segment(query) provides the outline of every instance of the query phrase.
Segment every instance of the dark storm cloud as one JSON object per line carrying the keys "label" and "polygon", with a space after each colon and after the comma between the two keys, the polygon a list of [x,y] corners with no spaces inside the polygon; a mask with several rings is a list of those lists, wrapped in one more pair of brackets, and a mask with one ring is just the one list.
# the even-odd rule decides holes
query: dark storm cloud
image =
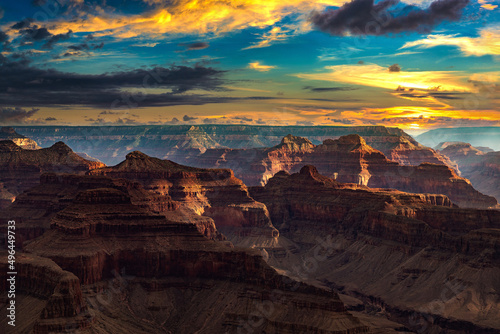
{"label": "dark storm cloud", "polygon": [[25,123],[26,119],[31,117],[37,113],[40,110],[33,108],[29,110],[22,108],[17,107],[13,108],[5,107],[0,107],[0,123],[5,124],[20,124]]}
{"label": "dark storm cloud", "polygon": [[23,40],[26,41],[39,41],[44,40],[53,36],[45,27],[39,27],[35,25],[35,26],[20,30],[20,34],[23,36]]}
{"label": "dark storm cloud", "polygon": [[327,120],[329,120],[335,123],[346,124],[346,125],[353,124],[354,124],[354,121],[347,119],[341,119],[327,118]]}
{"label": "dark storm cloud", "polygon": [[318,87],[306,86],[302,89],[309,90],[312,92],[326,92],[345,91],[355,90],[358,88],[350,87]]}
{"label": "dark storm cloud", "polygon": [[4,43],[4,42],[8,41],[8,35],[2,31],[0,31],[0,43]]}
{"label": "dark storm cloud", "polygon": [[118,118],[114,123],[114,124],[121,125],[134,125],[139,123],[135,120],[130,118]]}
{"label": "dark storm cloud", "polygon": [[8,35],[4,32],[0,30],[0,48],[5,50],[10,49],[9,46],[9,39]]}
{"label": "dark storm cloud", "polygon": [[233,117],[233,119],[242,121],[243,122],[251,122],[254,120],[251,118],[246,117],[242,116],[237,116]]}
{"label": "dark storm cloud", "polygon": [[463,95],[467,95],[470,93],[466,93],[444,92],[430,92],[429,95],[436,98],[442,99],[453,100],[463,99],[466,97]]}
{"label": "dark storm cloud", "polygon": [[310,121],[296,121],[296,124],[294,125],[301,126],[313,126],[314,124],[314,122]]}
{"label": "dark storm cloud", "polygon": [[426,98],[430,96],[426,94],[414,93],[402,93],[397,95],[401,97],[416,98]]}
{"label": "dark storm cloud", "polygon": [[[221,77],[224,72],[208,67],[197,66],[193,67],[181,66],[173,66],[169,68],[157,67],[149,70],[141,69],[92,75],[63,72],[53,69],[43,69],[32,66],[27,58],[23,58],[18,60],[8,59],[0,55],[0,105],[9,106],[48,106],[77,104],[111,108],[176,105],[198,105],[207,103],[226,102],[231,98],[183,94],[195,89],[210,91],[225,91],[222,87],[223,81]],[[148,94],[146,88],[156,88],[171,89],[170,93],[156,94]],[[144,93],[133,96],[121,90],[125,88],[138,88]]]}
{"label": "dark storm cloud", "polygon": [[33,21],[33,19],[29,18],[25,18],[27,19],[24,19],[11,26],[11,29],[19,30],[30,27],[30,26]]}
{"label": "dark storm cloud", "polygon": [[194,42],[192,43],[180,43],[179,46],[181,46],[185,47],[187,51],[196,50],[202,50],[207,48],[211,45],[205,42]]}
{"label": "dark storm cloud", "polygon": [[217,119],[213,118],[205,118],[204,120],[203,118],[203,123],[206,124],[216,124],[218,123]]}
{"label": "dark storm cloud", "polygon": [[68,49],[71,50],[76,51],[89,50],[90,48],[90,46],[86,43],[82,43],[77,45],[72,45],[68,46]]}
{"label": "dark storm cloud", "polygon": [[399,72],[401,71],[401,67],[397,64],[392,64],[394,65],[389,66],[388,70],[390,71],[388,72]]}
{"label": "dark storm cloud", "polygon": [[183,116],[183,121],[187,122],[190,121],[198,119],[197,117],[193,117],[186,115]]}
{"label": "dark storm cloud", "polygon": [[439,99],[450,100],[458,100],[465,99],[471,93],[455,92],[438,92],[437,89],[419,90],[415,90],[412,88],[407,88],[400,86],[395,90],[397,96],[409,98],[419,99],[423,99],[431,97]]}
{"label": "dark storm cloud", "polygon": [[[45,41],[45,43],[42,47],[46,49],[52,49],[54,45],[62,41],[68,40],[71,36],[72,32],[70,29],[67,33],[54,35],[48,31],[46,27],[39,27],[36,25],[29,27],[19,30],[19,33],[22,37],[22,41],[25,43],[34,42]],[[20,22],[13,26],[19,25],[23,22]]]}
{"label": "dark storm cloud", "polygon": [[119,112],[117,112],[109,111],[106,110],[98,114],[101,115],[111,115],[122,114]]}
{"label": "dark storm cloud", "polygon": [[92,49],[92,50],[101,49],[103,48],[104,44],[102,41],[100,44],[92,43],[91,44],[85,43],[81,43],[76,45],[72,45],[68,46],[68,50],[75,51],[88,51]]}
{"label": "dark storm cloud", "polygon": [[374,35],[395,34],[409,32],[430,33],[435,26],[444,21],[456,21],[460,19],[464,7],[468,4],[469,0],[437,0],[431,3],[428,8],[422,10],[415,6],[395,7],[399,4],[399,0],[383,0],[374,5],[374,0],[353,0],[338,9],[329,9],[323,12],[315,12],[311,15],[310,20],[316,28],[332,35],[344,35],[348,34],[359,35]]}
{"label": "dark storm cloud", "polygon": [[62,41],[68,40],[71,36],[72,32],[70,29],[67,33],[63,34],[52,35],[48,40],[43,46],[43,48],[50,49],[52,49],[54,45]]}
{"label": "dark storm cloud", "polygon": [[179,124],[180,122],[177,118],[173,117],[171,121],[167,121],[163,123],[166,124],[171,124],[176,125],[174,124]]}

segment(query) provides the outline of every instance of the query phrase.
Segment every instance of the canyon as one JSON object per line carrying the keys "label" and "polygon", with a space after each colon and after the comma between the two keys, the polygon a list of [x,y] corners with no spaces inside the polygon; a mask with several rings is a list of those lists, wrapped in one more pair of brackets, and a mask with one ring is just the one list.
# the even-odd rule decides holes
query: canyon
{"label": "canyon", "polygon": [[[163,215],[151,213],[148,209],[132,203],[133,199],[129,194],[115,188],[97,188],[78,191],[76,197],[51,219],[51,228],[38,238],[25,242],[24,253],[18,255],[17,306],[23,329],[35,333],[52,333],[74,331],[85,333],[131,332],[138,333],[164,332],[169,333],[191,333],[201,330],[205,333],[239,333],[243,327],[247,332],[290,333],[302,332],[315,333],[368,333],[372,330],[347,311],[336,293],[293,280],[279,274],[265,263],[259,250],[236,248],[230,244],[205,238],[193,223],[172,221]],[[7,264],[6,253],[0,255],[0,268],[5,269]],[[7,270],[1,270],[0,280],[5,289]],[[6,325],[4,316],[0,324]]]}
{"label": "canyon", "polygon": [[132,151],[140,151],[148,155],[164,159],[171,159],[172,155],[188,152],[204,153],[208,149],[222,149],[259,148],[271,147],[279,144],[282,138],[289,134],[308,138],[312,143],[317,145],[328,139],[334,139],[351,134],[357,134],[363,137],[369,145],[381,151],[388,157],[405,165],[418,165],[423,162],[443,164],[448,164],[453,167],[450,161],[433,150],[420,144],[401,129],[381,126],[266,126],[244,125],[193,125],[112,126],[15,126],[16,131],[34,140],[42,147],[50,146],[59,141],[65,142],[77,152],[83,152],[109,165],[120,163],[121,158]]}
{"label": "canyon", "polygon": [[[264,185],[273,175],[282,170],[290,172],[297,172],[303,165],[312,164],[323,174],[334,178],[341,182],[357,183],[374,188],[393,188],[407,192],[445,194],[456,204],[462,207],[488,208],[497,206],[498,202],[493,197],[485,195],[476,190],[467,179],[460,177],[454,169],[449,167],[452,163],[430,163],[425,161],[437,161],[428,158],[427,154],[419,155],[417,151],[409,150],[421,159],[419,165],[405,165],[389,159],[380,151],[372,147],[359,135],[353,134],[335,139],[325,139],[322,144],[316,145],[306,138],[289,135],[285,136],[279,145],[264,149],[208,149],[203,154],[184,152],[178,152],[170,158],[194,166],[209,168],[229,168],[235,171],[235,175],[251,186]],[[404,153],[407,158],[414,155]],[[431,153],[436,151],[425,150]]]}
{"label": "canyon", "polygon": [[126,160],[117,165],[91,170],[86,174],[97,176],[97,175],[137,181],[147,190],[157,195],[168,196],[178,203],[184,210],[190,210],[199,215],[209,217],[213,219],[217,228],[221,232],[233,243],[242,246],[265,247],[271,247],[277,240],[279,233],[272,225],[265,205],[254,200],[250,197],[246,186],[242,181],[235,177],[233,171],[229,169],[204,169],[185,166],[173,162],[151,157],[139,151],[135,151],[126,155]]}
{"label": "canyon", "polygon": [[462,176],[470,180],[474,187],[482,193],[495,197],[497,200],[500,199],[500,151],[492,151],[484,152],[468,143],[458,142],[441,143],[437,148],[441,153],[458,165]]}
{"label": "canyon", "polygon": [[[279,130],[231,126],[226,128],[203,126],[186,129],[165,138],[165,147],[150,150],[164,154],[161,159],[131,148],[144,145],[145,134],[135,136],[137,145],[112,152],[129,152],[112,167],[73,151],[63,142],[44,149],[21,147],[26,137],[16,144],[11,139],[0,141],[1,189],[11,194],[0,213],[0,221],[15,220],[17,250],[19,333],[126,333],[345,333],[494,333],[500,331],[500,211],[494,198],[499,152],[485,153],[465,143],[447,143],[432,149],[422,146],[401,131],[382,127],[359,127],[368,137],[350,133],[338,135],[347,129],[324,129],[310,138],[291,135],[273,136]],[[0,286],[6,291],[7,253],[0,250]],[[275,143],[257,148],[228,148],[226,144],[257,145]],[[150,145],[157,145],[159,133],[151,135]],[[123,143],[124,138],[117,134],[114,143]],[[291,127],[307,133],[309,127]],[[0,321],[2,328],[7,325],[5,316]],[[479,192],[472,184],[484,185]],[[11,137],[21,135],[5,130]],[[3,294],[0,304],[8,302]],[[5,248],[5,236],[0,243]]]}
{"label": "canyon", "polygon": [[340,293],[375,306],[389,317],[402,323],[413,331],[429,333],[436,332],[456,332],[492,333],[500,330],[500,283],[497,278],[500,274],[500,210],[457,209],[445,195],[410,194],[394,190],[372,189],[362,185],[341,183],[320,174],[316,168],[308,165],[296,173],[279,172],[264,186],[250,187],[251,196],[267,205],[274,225],[278,227],[283,249],[269,252],[269,263],[285,272],[290,276],[307,282],[318,281]]}
{"label": "canyon", "polygon": [[57,142],[48,148],[37,149],[31,148],[29,149],[21,147],[11,140],[0,140],[0,208],[4,208],[11,204],[17,195],[30,188],[38,184],[41,174],[45,172],[65,172],[78,173],[82,174],[89,170],[96,168],[105,166],[103,163],[84,159],[75,153],[65,144],[61,142]]}

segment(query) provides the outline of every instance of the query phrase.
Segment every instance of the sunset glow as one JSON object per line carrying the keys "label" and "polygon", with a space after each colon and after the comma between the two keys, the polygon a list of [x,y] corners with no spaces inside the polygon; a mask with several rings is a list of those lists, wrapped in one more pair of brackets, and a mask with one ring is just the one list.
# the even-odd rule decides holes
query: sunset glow
{"label": "sunset glow", "polygon": [[0,124],[88,125],[241,123],[245,124],[340,125],[385,125],[420,131],[436,127],[500,125],[500,71],[498,65],[500,53],[499,15],[496,2],[485,0],[462,2],[458,0],[442,0],[446,14],[435,14],[430,1],[401,1],[382,10],[369,0],[273,1],[249,0],[183,0],[177,1],[149,0],[122,2],[116,0],[88,3],[84,0],[49,0],[45,2],[28,1],[2,2],[0,10]]}

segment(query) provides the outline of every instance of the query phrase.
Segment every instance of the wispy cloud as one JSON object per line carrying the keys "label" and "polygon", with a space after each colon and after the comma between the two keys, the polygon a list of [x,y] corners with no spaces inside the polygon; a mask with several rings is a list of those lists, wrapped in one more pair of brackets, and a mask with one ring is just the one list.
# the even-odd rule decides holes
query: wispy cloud
{"label": "wispy cloud", "polygon": [[430,89],[439,85],[443,91],[469,91],[470,89],[466,82],[467,76],[461,72],[455,71],[407,71],[401,70],[397,72],[390,72],[387,67],[383,67],[375,64],[367,64],[365,65],[342,65],[330,66],[324,67],[328,72],[306,74],[308,73],[297,74],[294,76],[304,79],[347,83],[367,86],[384,88],[393,90],[400,86],[418,89]]}
{"label": "wispy cloud", "polygon": [[130,45],[133,47],[148,47],[152,48],[159,44],[158,42],[150,42],[148,43],[140,43]]}
{"label": "wispy cloud", "polygon": [[413,47],[424,48],[429,48],[446,45],[449,46],[455,46],[459,48],[465,56],[500,55],[500,26],[496,26],[483,29],[478,37],[459,37],[456,35],[429,35],[427,38],[405,43],[401,48],[401,49]]}
{"label": "wispy cloud", "polygon": [[277,42],[281,42],[286,40],[295,34],[298,33],[298,29],[292,29],[285,27],[274,26],[269,32],[265,33],[261,36],[259,41],[249,46],[242,49],[243,50],[268,47]]}

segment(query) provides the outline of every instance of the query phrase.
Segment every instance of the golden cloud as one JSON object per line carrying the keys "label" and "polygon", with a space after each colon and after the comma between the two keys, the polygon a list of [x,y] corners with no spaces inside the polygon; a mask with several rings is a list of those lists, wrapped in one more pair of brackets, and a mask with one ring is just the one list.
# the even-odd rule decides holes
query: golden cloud
{"label": "golden cloud", "polygon": [[464,81],[468,77],[461,72],[455,71],[408,71],[390,72],[387,68],[374,64],[369,64],[365,65],[342,65],[330,66],[324,67],[330,72],[306,74],[297,74],[294,76],[304,79],[338,82],[375,87],[384,88],[394,90],[401,86],[409,88],[427,90],[434,89],[439,86],[439,89],[445,91],[458,91],[463,92],[470,91],[470,86]]}
{"label": "golden cloud", "polygon": [[[217,34],[244,29],[249,27],[264,28],[272,26],[284,17],[294,14],[303,15],[314,10],[321,10],[328,6],[341,6],[346,1],[340,0],[322,0],[318,1],[296,0],[283,1],[277,0],[183,0],[167,3],[161,1],[149,0],[148,3],[157,5],[155,9],[149,12],[138,15],[131,15],[127,16],[110,13],[101,13],[97,16],[86,14],[78,19],[69,21],[58,21],[48,28],[54,34],[66,32],[70,29],[75,33],[82,32],[93,33],[97,36],[102,35],[111,35],[121,38],[129,38],[143,35],[156,36],[166,34]],[[279,31],[271,30],[263,39],[262,46],[266,46],[265,40],[279,40],[283,34]]]}
{"label": "golden cloud", "polygon": [[458,37],[455,35],[429,35],[427,38],[406,43],[400,48],[402,49],[411,47],[428,48],[445,45],[458,47],[464,55],[469,56],[500,55],[500,26],[487,28],[480,31],[480,36],[475,38],[471,37]]}
{"label": "golden cloud", "polygon": [[256,70],[262,72],[266,72],[272,69],[276,68],[276,66],[264,65],[259,62],[251,62],[250,64],[249,62],[248,68]]}
{"label": "golden cloud", "polygon": [[478,0],[478,3],[481,4],[481,8],[483,8],[489,10],[493,10],[497,8],[499,6],[497,5],[493,5],[486,2],[488,1],[484,0]]}

